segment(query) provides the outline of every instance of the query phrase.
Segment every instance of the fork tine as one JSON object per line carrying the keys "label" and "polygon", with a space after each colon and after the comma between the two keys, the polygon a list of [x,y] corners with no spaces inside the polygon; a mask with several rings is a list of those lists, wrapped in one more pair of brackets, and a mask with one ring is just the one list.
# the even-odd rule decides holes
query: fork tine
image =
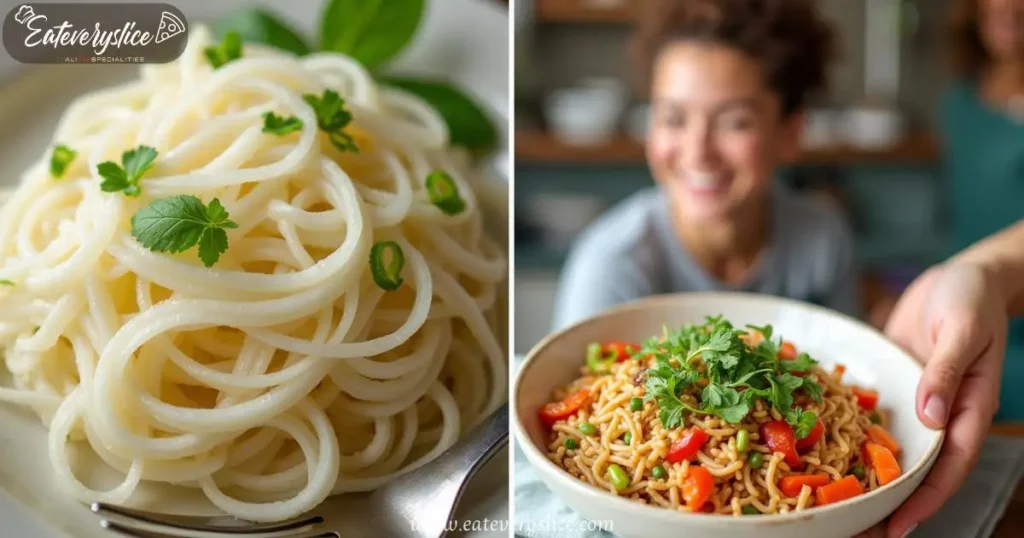
{"label": "fork tine", "polygon": [[261,524],[253,523],[238,527],[216,526],[205,523],[199,518],[180,516],[169,516],[167,520],[154,518],[152,514],[148,512],[100,503],[92,503],[91,510],[100,516],[113,515],[129,521],[113,522],[117,527],[131,528],[140,528],[139,522],[149,528],[143,530],[173,536],[195,536],[195,534],[183,534],[174,530],[207,533],[212,537],[235,536],[244,536],[248,538],[271,538],[277,536],[292,536],[303,531],[312,531],[314,526],[324,523],[324,519],[319,516],[311,516],[283,522]]}
{"label": "fork tine", "polygon": [[[200,535],[170,534],[163,534],[147,532],[131,528],[109,520],[102,520],[100,524],[102,528],[130,538],[172,538],[180,536],[186,536],[193,538],[217,537],[216,533],[212,534],[208,534],[204,532]],[[341,538],[337,532],[327,532],[329,533],[294,535],[287,535],[287,538]],[[272,536],[282,536],[275,532]],[[218,536],[226,536],[222,534]]]}

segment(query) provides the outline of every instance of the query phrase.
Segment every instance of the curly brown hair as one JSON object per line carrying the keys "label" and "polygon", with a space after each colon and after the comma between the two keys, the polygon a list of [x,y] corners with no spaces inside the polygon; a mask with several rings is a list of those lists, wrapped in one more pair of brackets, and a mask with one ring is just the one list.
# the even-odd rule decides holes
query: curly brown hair
{"label": "curly brown hair", "polygon": [[969,78],[975,78],[987,67],[991,59],[982,39],[980,27],[980,8],[978,0],[959,0],[953,6],[948,31],[948,39],[951,53],[950,57],[953,71],[958,76]]}
{"label": "curly brown hair", "polygon": [[754,60],[761,68],[767,85],[780,96],[783,113],[787,115],[804,107],[812,96],[826,87],[829,64],[834,57],[836,45],[832,28],[820,15],[811,0],[643,0],[639,7],[633,51],[641,70],[639,77],[643,88],[649,88],[651,71],[658,55],[665,45],[672,42],[692,40],[720,45],[738,50]]}

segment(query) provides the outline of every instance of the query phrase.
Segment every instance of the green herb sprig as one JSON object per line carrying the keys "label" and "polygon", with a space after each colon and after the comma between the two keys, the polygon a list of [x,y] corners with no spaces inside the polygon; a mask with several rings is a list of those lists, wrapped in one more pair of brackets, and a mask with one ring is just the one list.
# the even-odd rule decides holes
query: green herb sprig
{"label": "green herb sprig", "polygon": [[345,100],[336,92],[332,90],[325,90],[322,96],[318,96],[311,94],[307,94],[302,97],[314,110],[317,116],[318,127],[327,134],[333,145],[341,151],[347,151],[358,152],[358,148],[352,137],[342,130],[352,122],[352,115],[345,107]]}
{"label": "green herb sprig", "polygon": [[105,192],[121,192],[127,196],[138,197],[141,192],[139,181],[144,174],[151,168],[157,155],[157,150],[148,146],[141,145],[122,154],[121,165],[111,161],[100,163],[97,168],[99,174],[103,179],[100,189]]}
{"label": "green herb sprig", "polygon": [[204,48],[204,54],[209,62],[215,70],[233,61],[242,57],[242,38],[239,32],[232,30],[225,32],[219,44],[215,46]]}
{"label": "green herb sprig", "polygon": [[[645,400],[657,402],[659,410],[659,419],[667,429],[682,426],[685,412],[715,415],[732,424],[740,423],[754,406],[756,399],[760,398],[780,412],[794,428],[798,438],[806,437],[817,421],[817,414],[794,407],[794,393],[801,390],[814,401],[821,401],[822,388],[810,378],[793,375],[809,371],[816,363],[806,353],[791,361],[778,359],[780,341],[772,342],[772,326],[750,327],[761,332],[765,338],[755,346],[749,348],[741,337],[746,331],[734,327],[730,322],[720,316],[707,318],[705,324],[687,324],[674,333],[665,329],[663,341],[652,337],[633,357],[654,356],[654,365],[645,371]],[[681,399],[684,389],[701,386],[699,402],[689,404]]]}
{"label": "green herb sprig", "polygon": [[279,136],[283,136],[302,129],[303,123],[300,119],[294,116],[286,118],[277,115],[272,112],[266,112],[263,116],[264,121],[263,132],[274,134]]}
{"label": "green herb sprig", "polygon": [[155,201],[135,214],[132,219],[132,235],[145,247],[155,252],[179,253],[189,249],[198,244],[198,256],[206,267],[212,267],[228,247],[228,239],[225,229],[239,227],[236,223],[230,220],[229,215],[216,197],[206,206],[199,198],[189,195],[179,195]]}
{"label": "green herb sprig", "polygon": [[8,279],[0,279],[0,285],[5,286],[13,287],[16,284],[14,282]]}

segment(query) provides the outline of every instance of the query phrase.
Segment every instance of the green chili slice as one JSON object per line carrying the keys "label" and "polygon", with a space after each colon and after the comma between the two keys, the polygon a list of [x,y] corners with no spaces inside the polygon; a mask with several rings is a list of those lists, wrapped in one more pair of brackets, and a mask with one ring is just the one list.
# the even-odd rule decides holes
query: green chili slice
{"label": "green chili slice", "polygon": [[454,181],[448,173],[440,170],[435,170],[429,174],[426,180],[426,187],[430,201],[444,213],[450,216],[456,215],[465,210],[466,204],[459,194],[458,190]]}
{"label": "green chili slice", "polygon": [[384,290],[391,291],[397,290],[404,281],[400,275],[405,263],[404,254],[396,241],[383,241],[373,244],[370,253],[370,268],[375,283]]}

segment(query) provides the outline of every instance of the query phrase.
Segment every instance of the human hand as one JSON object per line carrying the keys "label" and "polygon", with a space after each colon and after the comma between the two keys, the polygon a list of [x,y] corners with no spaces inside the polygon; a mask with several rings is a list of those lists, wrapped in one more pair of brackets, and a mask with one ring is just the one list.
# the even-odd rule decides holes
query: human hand
{"label": "human hand", "polygon": [[886,334],[926,365],[917,390],[916,405],[919,418],[926,426],[937,429],[946,427],[946,437],[935,465],[921,485],[890,518],[887,535],[891,538],[902,538],[921,522],[934,514],[958,489],[977,460],[982,444],[997,410],[1008,323],[1007,298],[979,266],[964,262],[952,262],[930,270],[913,282],[898,302],[886,327]]}

